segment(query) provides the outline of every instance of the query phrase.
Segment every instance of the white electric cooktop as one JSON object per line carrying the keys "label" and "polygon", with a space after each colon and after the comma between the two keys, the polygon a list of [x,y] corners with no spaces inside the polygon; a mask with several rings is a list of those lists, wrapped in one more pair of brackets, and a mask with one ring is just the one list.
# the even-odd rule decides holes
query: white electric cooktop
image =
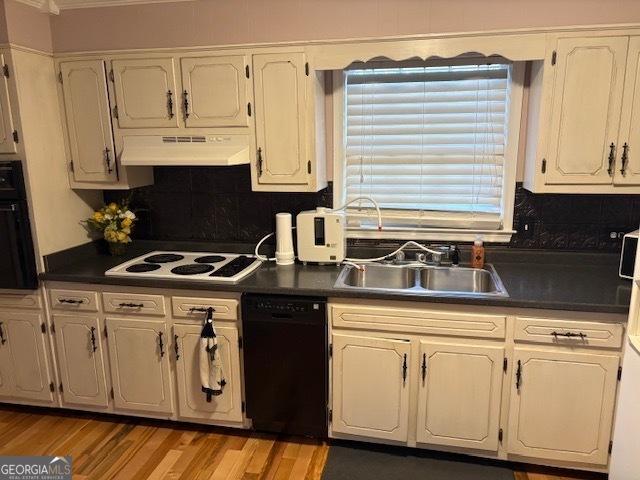
{"label": "white electric cooktop", "polygon": [[104,275],[130,278],[163,279],[207,282],[212,283],[232,283],[240,280],[259,268],[261,261],[252,255],[223,253],[195,252],[154,251],[128,261],[106,271]]}

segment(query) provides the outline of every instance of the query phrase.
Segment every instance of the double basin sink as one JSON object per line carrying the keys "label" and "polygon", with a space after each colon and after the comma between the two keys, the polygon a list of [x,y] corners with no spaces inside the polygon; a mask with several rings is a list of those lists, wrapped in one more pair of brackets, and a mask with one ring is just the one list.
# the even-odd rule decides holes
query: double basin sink
{"label": "double basin sink", "polygon": [[416,294],[449,296],[453,295],[477,297],[488,296],[492,297],[499,296],[506,297],[508,294],[493,266],[487,263],[483,269],[454,266],[449,267],[433,266],[417,263],[407,264],[363,264],[364,268],[357,268],[352,265],[346,265],[342,270],[336,282],[335,287],[377,291],[404,292]]}

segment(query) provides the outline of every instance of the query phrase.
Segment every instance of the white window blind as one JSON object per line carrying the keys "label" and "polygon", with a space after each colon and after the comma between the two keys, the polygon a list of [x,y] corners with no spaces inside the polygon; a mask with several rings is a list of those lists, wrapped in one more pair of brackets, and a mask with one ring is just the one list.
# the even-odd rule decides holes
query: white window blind
{"label": "white window blind", "polygon": [[[373,197],[385,211],[385,217],[412,218],[410,224],[416,226],[451,226],[451,217],[477,219],[498,229],[502,216],[505,147],[507,124],[510,66],[506,64],[460,65],[416,67],[351,69],[345,71],[344,184],[346,201],[365,195]],[[473,228],[470,222],[466,221],[452,226]]]}

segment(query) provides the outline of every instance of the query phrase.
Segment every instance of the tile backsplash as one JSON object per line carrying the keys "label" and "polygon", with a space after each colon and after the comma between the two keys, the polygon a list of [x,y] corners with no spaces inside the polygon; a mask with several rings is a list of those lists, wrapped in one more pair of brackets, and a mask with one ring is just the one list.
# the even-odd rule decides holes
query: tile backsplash
{"label": "tile backsplash", "polygon": [[[167,240],[185,240],[253,243],[275,228],[274,215],[285,210],[295,216],[298,212],[332,204],[331,186],[317,193],[268,193],[251,191],[249,165],[229,167],[158,167],[154,168],[155,184],[130,191],[104,191],[105,201],[118,200],[131,194],[131,204],[139,214],[140,220],[134,232],[134,238]],[[620,249],[621,241],[618,234],[636,229],[640,223],[640,196],[626,195],[534,195],[517,184],[513,227],[516,231],[509,246],[529,248],[616,251]],[[612,231],[617,238],[611,238]]]}

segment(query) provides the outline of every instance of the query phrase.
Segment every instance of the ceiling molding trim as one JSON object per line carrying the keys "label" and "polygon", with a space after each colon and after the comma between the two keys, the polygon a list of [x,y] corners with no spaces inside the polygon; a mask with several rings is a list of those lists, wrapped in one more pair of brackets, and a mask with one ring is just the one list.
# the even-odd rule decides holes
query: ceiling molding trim
{"label": "ceiling molding trim", "polygon": [[[95,8],[117,6],[127,6],[145,4],[164,3],[185,2],[194,0],[57,0],[57,5],[60,10],[88,8]],[[17,1],[32,2],[37,2],[43,0],[19,0]]]}
{"label": "ceiling molding trim", "polygon": [[53,0],[14,0],[16,1],[33,7],[38,9],[43,12],[58,15],[60,10],[58,4]]}

